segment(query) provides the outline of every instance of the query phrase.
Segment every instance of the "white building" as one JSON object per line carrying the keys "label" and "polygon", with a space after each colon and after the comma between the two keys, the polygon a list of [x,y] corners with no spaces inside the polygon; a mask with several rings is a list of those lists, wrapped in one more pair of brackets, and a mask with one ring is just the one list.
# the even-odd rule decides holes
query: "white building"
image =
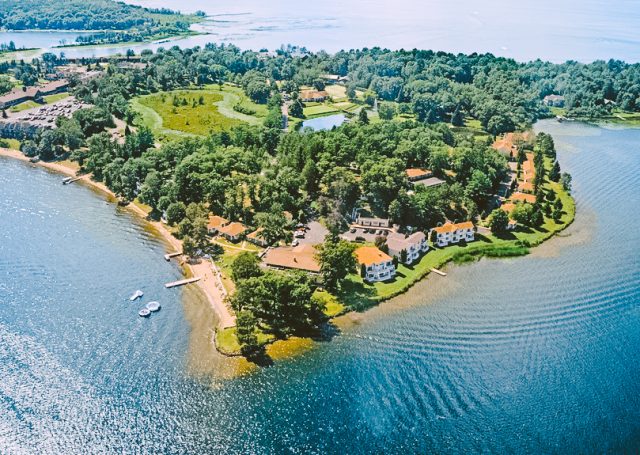
{"label": "white building", "polygon": [[357,261],[361,268],[361,275],[366,281],[373,282],[390,280],[395,276],[396,270],[391,257],[380,250],[376,247],[368,246],[364,246],[355,250]]}
{"label": "white building", "polygon": [[390,225],[389,219],[380,218],[374,217],[363,217],[359,215],[356,219],[356,224],[365,227],[377,227],[388,228]]}
{"label": "white building", "polygon": [[437,233],[436,244],[440,247],[444,247],[452,243],[458,243],[461,241],[470,242],[475,240],[474,235],[474,224],[470,221],[460,223],[447,223],[442,226],[431,229]]}
{"label": "white building", "polygon": [[423,232],[417,232],[408,236],[398,233],[391,233],[388,237],[386,242],[390,256],[400,259],[402,250],[406,251],[406,257],[405,264],[410,264],[419,259],[422,254],[427,252],[429,248],[426,236]]}

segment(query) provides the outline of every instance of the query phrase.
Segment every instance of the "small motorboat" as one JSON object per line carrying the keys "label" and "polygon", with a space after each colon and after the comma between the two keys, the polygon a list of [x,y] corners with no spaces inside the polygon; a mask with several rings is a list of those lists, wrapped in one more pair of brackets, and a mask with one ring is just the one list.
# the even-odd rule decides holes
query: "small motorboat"
{"label": "small motorboat", "polygon": [[144,308],[140,310],[138,314],[139,314],[140,317],[148,317],[151,313],[151,311],[146,308]]}
{"label": "small motorboat", "polygon": [[134,301],[142,297],[145,294],[140,290],[138,290],[134,292],[129,299],[130,301]]}
{"label": "small motorboat", "polygon": [[161,307],[158,301],[152,301],[146,304],[146,309],[147,309],[151,312],[155,312],[159,311]]}

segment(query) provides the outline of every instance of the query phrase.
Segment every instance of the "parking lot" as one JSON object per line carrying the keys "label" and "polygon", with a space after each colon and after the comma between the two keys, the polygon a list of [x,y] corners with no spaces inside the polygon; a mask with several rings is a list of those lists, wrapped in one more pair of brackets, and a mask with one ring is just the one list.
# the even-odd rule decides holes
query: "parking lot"
{"label": "parking lot", "polygon": [[326,236],[329,232],[324,226],[317,221],[312,221],[308,223],[308,229],[306,230],[304,238],[297,238],[299,244],[310,244],[314,245],[323,243]]}
{"label": "parking lot", "polygon": [[380,236],[384,236],[388,235],[389,231],[388,229],[372,228],[350,228],[350,230],[342,234],[341,233],[341,238],[350,241],[356,241],[356,238],[363,239],[367,242],[374,242],[375,238]]}

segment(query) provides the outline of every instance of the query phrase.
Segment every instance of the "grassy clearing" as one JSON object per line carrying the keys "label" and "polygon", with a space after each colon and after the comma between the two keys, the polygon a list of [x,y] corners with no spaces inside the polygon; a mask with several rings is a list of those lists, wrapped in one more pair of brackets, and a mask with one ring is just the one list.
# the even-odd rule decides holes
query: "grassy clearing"
{"label": "grassy clearing", "polygon": [[45,95],[44,100],[46,104],[51,104],[69,97],[71,95],[67,92],[63,92],[65,93],[60,93],[46,96]]}
{"label": "grassy clearing", "polygon": [[[153,131],[160,141],[170,140],[184,135],[206,135],[213,131],[226,130],[242,123],[261,124],[267,113],[267,106],[254,103],[246,96],[241,88],[226,84],[222,86],[208,85],[204,89],[180,90],[157,93],[136,98],[131,101],[131,107],[138,115],[137,124],[147,126]],[[250,115],[233,110],[236,105],[242,106],[244,112],[254,112]]]}
{"label": "grassy clearing", "polygon": [[170,92],[164,92],[145,96],[139,99],[139,103],[155,111],[160,117],[162,121],[162,128],[197,135],[205,135],[212,131],[219,131],[228,129],[241,123],[240,121],[220,114],[215,103],[222,101],[223,95],[209,91],[191,90],[178,90]]}

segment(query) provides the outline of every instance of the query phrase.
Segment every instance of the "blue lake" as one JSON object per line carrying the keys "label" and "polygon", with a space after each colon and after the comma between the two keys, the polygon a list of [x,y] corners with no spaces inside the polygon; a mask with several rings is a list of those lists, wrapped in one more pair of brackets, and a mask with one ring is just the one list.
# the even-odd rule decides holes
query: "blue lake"
{"label": "blue lake", "polygon": [[[163,245],[124,211],[81,186],[61,186],[60,177],[10,160],[0,159],[0,447],[0,454],[177,453],[635,453],[640,447],[640,202],[640,129],[610,129],[571,123],[542,122],[537,127],[554,135],[562,167],[573,174],[578,216],[568,231],[521,259],[491,260],[448,269],[448,277],[430,277],[410,292],[363,314],[350,315],[337,321],[341,334],[295,358],[230,379],[221,374],[236,367],[211,353],[209,342],[212,317],[197,296],[166,290],[161,284],[181,276],[177,267],[162,260]],[[163,304],[161,312],[145,320],[136,315],[139,305],[124,301],[138,287]]]}
{"label": "blue lake", "polygon": [[340,126],[344,123],[346,119],[345,115],[341,114],[327,116],[306,120],[302,122],[302,128],[310,128],[315,131],[324,130],[329,130],[334,127]]}
{"label": "blue lake", "polygon": [[[176,45],[184,47],[202,46],[209,42],[231,42],[245,49],[275,49],[290,43],[316,51],[323,50],[331,52],[346,49],[378,46],[393,49],[429,49],[453,52],[487,52],[524,61],[540,58],[556,62],[571,60],[585,61],[619,59],[631,62],[640,61],[640,9],[636,0],[586,0],[578,3],[573,0],[542,0],[523,2],[500,0],[479,3],[473,0],[446,1],[442,0],[399,0],[392,2],[384,0],[351,1],[329,0],[301,5],[297,0],[284,0],[276,2],[261,2],[254,0],[239,0],[232,2],[213,2],[206,0],[130,0],[129,3],[152,7],[165,7],[186,12],[205,11],[209,16],[208,21],[196,27],[207,34],[162,43],[98,48],[63,49],[67,56],[77,57],[123,53],[129,47],[138,52],[144,48],[154,49]],[[36,32],[32,41],[22,36],[16,42],[31,47],[42,46],[42,33]],[[9,42],[9,35],[0,32],[0,42]],[[61,38],[52,36],[50,45],[57,45]]]}

